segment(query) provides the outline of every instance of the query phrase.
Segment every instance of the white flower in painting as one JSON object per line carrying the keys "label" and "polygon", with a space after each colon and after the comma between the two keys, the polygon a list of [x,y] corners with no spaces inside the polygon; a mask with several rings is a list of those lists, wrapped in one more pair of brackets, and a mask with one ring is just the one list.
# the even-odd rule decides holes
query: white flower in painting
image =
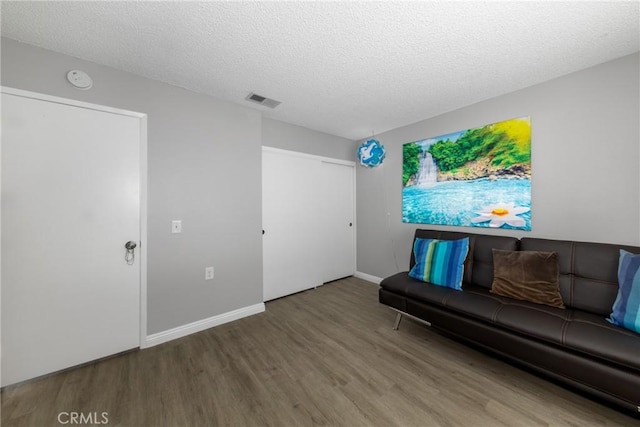
{"label": "white flower in painting", "polygon": [[525,220],[517,215],[530,211],[530,208],[524,207],[517,207],[512,203],[499,203],[492,205],[483,207],[477,214],[480,216],[471,219],[471,223],[480,223],[490,221],[489,227],[496,228],[502,227],[505,224],[515,227],[525,227]]}

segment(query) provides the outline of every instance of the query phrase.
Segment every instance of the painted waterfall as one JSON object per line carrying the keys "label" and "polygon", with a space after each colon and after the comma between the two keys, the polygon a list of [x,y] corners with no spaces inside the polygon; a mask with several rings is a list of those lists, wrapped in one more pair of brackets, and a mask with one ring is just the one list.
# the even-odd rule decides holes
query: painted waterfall
{"label": "painted waterfall", "polygon": [[466,130],[403,144],[403,222],[412,223],[531,230],[531,130],[529,117],[522,117]]}

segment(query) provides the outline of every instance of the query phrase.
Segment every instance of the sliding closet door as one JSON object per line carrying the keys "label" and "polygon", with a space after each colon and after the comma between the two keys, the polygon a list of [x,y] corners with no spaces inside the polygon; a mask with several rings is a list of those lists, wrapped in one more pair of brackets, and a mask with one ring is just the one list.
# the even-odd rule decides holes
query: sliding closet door
{"label": "sliding closet door", "polygon": [[267,301],[317,286],[322,284],[322,272],[319,260],[320,248],[318,244],[320,228],[318,222],[320,184],[317,179],[320,174],[321,163],[317,160],[287,152],[263,150],[262,171],[263,189],[263,298]]}
{"label": "sliding closet door", "polygon": [[266,301],[318,286],[327,282],[353,275],[354,271],[354,165],[349,162],[264,147],[263,153],[263,296]]}
{"label": "sliding closet door", "polygon": [[327,282],[353,275],[355,270],[354,255],[354,166],[329,162],[322,162],[322,176],[321,180],[324,190],[321,211],[321,221],[323,231],[321,235],[323,252],[322,256],[323,262],[323,282]]}

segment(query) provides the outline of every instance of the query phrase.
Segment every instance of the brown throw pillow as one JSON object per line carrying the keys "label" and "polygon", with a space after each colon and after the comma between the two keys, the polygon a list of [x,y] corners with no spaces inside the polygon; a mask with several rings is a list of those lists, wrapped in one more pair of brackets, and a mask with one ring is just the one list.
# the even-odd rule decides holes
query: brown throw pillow
{"label": "brown throw pillow", "polygon": [[524,251],[506,251],[493,249],[494,275],[491,293],[539,304],[543,304],[560,308],[565,308],[559,290],[559,275],[558,252]]}

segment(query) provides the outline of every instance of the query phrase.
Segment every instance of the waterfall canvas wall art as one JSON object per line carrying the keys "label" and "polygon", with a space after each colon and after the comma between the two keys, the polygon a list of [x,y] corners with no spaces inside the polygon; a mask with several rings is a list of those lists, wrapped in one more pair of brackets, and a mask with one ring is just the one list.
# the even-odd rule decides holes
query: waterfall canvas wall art
{"label": "waterfall canvas wall art", "polygon": [[521,117],[470,129],[403,144],[403,222],[410,223],[531,230],[531,130],[529,117]]}

